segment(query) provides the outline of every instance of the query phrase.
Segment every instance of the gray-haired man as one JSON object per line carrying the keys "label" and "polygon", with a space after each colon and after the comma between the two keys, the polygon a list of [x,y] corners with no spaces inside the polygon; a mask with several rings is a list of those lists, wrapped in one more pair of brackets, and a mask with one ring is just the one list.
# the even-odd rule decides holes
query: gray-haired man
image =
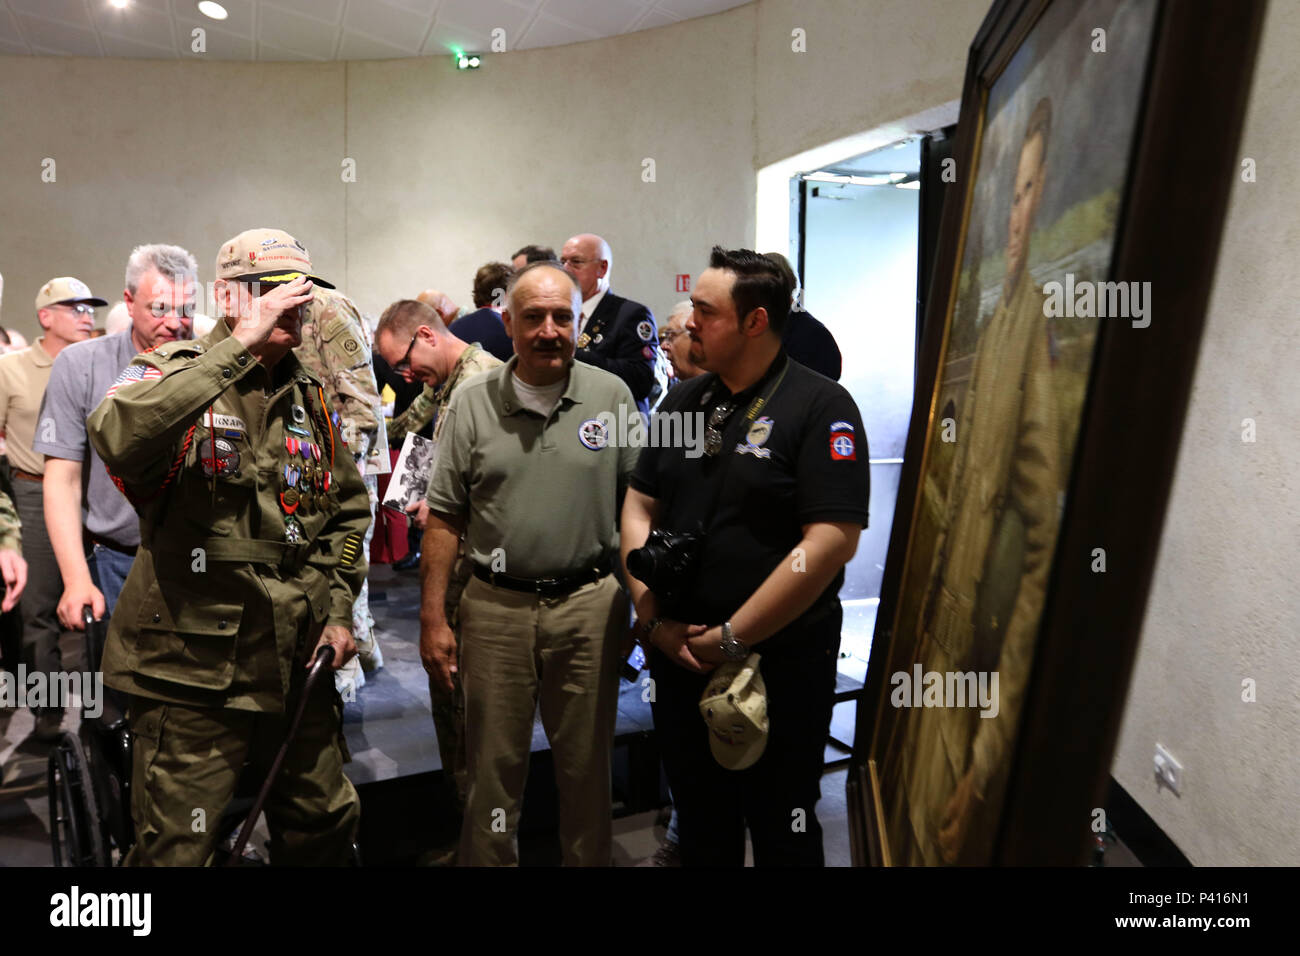
{"label": "gray-haired man", "polygon": [[136,247],[127,262],[123,300],[132,322],[128,330],[68,346],[56,357],[39,415],[34,451],[45,456],[44,518],[63,581],[63,594],[58,603],[58,618],[65,628],[82,630],[81,607],[90,604],[97,620],[112,612],[140,541],[137,513],[110,479],[103,462],[86,438],[85,421],[134,356],[169,341],[191,338],[197,286],[195,259],[189,252],[175,245],[151,244]]}
{"label": "gray-haired man", "polygon": [[[456,388],[444,417],[427,498],[430,512],[422,567],[421,656],[433,680],[449,693],[459,670],[464,690],[468,788],[459,857],[462,865],[515,864],[518,858],[514,839],[526,782],[535,713],[539,710],[552,749],[559,800],[560,840],[566,865],[610,865],[612,848],[610,766],[618,692],[618,656],[628,620],[626,599],[611,569],[618,546],[616,519],[623,491],[636,463],[637,448],[616,445],[600,414],[634,404],[628,387],[614,375],[574,359],[575,323],[583,303],[577,282],[557,264],[534,263],[514,277],[504,318],[516,352],[505,366],[476,375]],[[464,551],[474,568],[458,604],[459,638],[447,619],[446,596],[464,533]],[[465,645],[458,665],[457,639]]]}

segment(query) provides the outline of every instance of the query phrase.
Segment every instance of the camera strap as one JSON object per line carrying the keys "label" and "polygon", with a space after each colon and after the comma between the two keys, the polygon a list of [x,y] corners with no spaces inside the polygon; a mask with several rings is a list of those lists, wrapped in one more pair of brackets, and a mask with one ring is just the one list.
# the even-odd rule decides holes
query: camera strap
{"label": "camera strap", "polygon": [[[780,386],[789,367],[789,360],[787,356],[779,372],[773,377],[770,370],[763,376],[774,378],[765,390],[751,401],[745,413],[744,420],[746,430],[754,422]],[[707,512],[711,524],[717,514],[717,507],[726,484],[726,478],[730,463],[735,454],[734,446],[729,450],[725,444],[717,457],[721,458],[713,494]],[[730,415],[727,420],[721,424],[719,431],[724,432],[730,422]],[[700,529],[701,535],[709,529],[702,525]],[[718,380],[715,374],[715,385]],[[773,366],[778,362],[774,359]]]}

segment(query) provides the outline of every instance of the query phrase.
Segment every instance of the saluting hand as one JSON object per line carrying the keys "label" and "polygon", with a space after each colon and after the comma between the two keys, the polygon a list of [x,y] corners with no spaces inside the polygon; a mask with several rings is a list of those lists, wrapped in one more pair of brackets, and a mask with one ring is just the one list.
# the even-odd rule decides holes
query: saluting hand
{"label": "saluting hand", "polygon": [[313,285],[307,277],[300,277],[290,282],[276,286],[263,295],[256,297],[239,296],[239,317],[232,335],[251,352],[255,352],[267,341],[275,327],[285,313],[312,300]]}

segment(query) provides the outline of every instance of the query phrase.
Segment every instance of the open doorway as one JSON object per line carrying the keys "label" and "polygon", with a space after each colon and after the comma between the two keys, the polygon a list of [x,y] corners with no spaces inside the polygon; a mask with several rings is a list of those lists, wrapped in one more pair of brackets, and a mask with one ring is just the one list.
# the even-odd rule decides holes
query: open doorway
{"label": "open doorway", "polygon": [[788,175],[790,221],[788,254],[800,277],[802,306],[831,330],[842,355],[841,381],[860,408],[869,444],[871,480],[870,526],[862,532],[855,558],[849,563],[840,595],[844,610],[836,705],[827,762],[847,758],[853,744],[857,692],[865,679],[913,404],[916,354],[939,198],[928,186],[945,151],[945,132],[905,135],[896,141]]}

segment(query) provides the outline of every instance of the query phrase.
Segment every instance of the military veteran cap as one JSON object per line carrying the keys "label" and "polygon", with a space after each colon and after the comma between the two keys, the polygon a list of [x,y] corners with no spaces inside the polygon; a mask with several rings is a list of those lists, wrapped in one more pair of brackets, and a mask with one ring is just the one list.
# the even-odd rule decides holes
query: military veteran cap
{"label": "military veteran cap", "polygon": [[743,661],[726,662],[713,672],[699,703],[700,712],[707,726],[712,754],[719,764],[728,770],[742,770],[752,765],[762,756],[767,743],[769,726],[765,685],[759,670],[761,656],[754,651]]}
{"label": "military veteran cap", "polygon": [[220,279],[280,284],[305,276],[317,285],[330,290],[336,286],[313,274],[310,256],[302,244],[287,233],[277,229],[259,228],[244,231],[222,245],[216,261],[216,277]]}
{"label": "military veteran cap", "polygon": [[35,308],[39,310],[55,304],[84,302],[96,306],[107,306],[106,300],[94,296],[84,282],[74,277],[59,277],[50,280],[42,286],[35,299]]}

